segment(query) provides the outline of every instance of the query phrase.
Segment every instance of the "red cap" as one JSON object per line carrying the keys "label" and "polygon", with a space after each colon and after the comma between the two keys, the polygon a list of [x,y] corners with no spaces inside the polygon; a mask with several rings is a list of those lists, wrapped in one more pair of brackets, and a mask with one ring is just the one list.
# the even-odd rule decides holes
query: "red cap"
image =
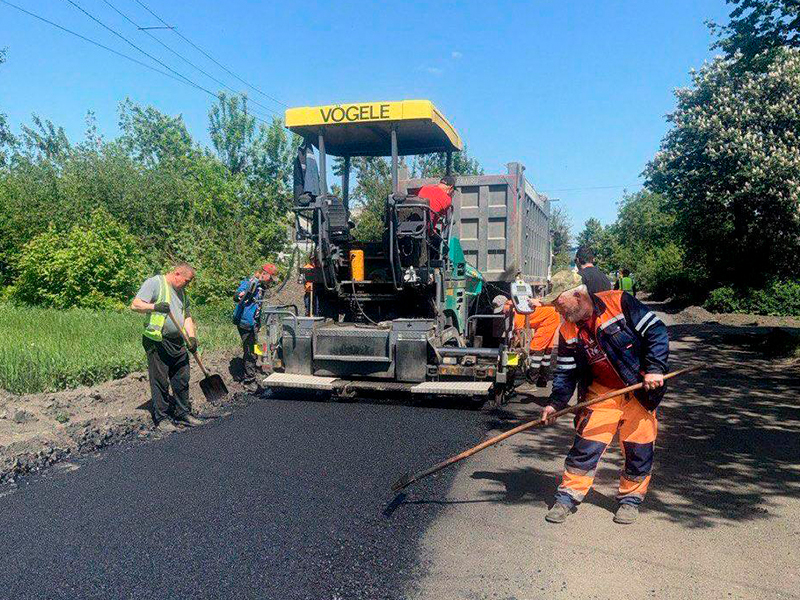
{"label": "red cap", "polygon": [[267,263],[262,266],[262,270],[272,276],[278,275],[278,271],[275,265],[271,263]]}

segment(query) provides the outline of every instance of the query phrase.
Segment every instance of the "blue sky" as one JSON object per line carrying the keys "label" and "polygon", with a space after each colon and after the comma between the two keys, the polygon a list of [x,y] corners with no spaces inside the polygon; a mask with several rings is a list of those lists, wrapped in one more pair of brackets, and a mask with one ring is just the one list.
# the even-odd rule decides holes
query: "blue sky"
{"label": "blue sky", "polygon": [[[623,185],[635,191],[642,170],[655,151],[667,127],[664,116],[674,107],[673,89],[689,83],[689,72],[711,56],[705,19],[724,21],[729,11],[723,0],[617,1],[604,0],[468,1],[457,2],[279,1],[144,0],[156,13],[242,78],[289,106],[417,98],[431,99],[449,118],[488,173],[504,172],[507,161],[522,161],[534,186],[558,198],[572,216],[576,232],[591,215],[612,222]],[[111,138],[118,133],[116,107],[126,96],[171,114],[182,114],[195,138],[207,145],[208,96],[74,38],[0,3],[0,48],[8,47],[8,62],[0,68],[0,111],[7,114],[15,130],[34,112],[63,126],[73,140],[82,137],[86,110],[95,111],[102,132]],[[63,0],[11,0],[25,8],[146,62],[145,58]],[[133,27],[101,0],[75,0],[78,4],[175,69],[215,92],[220,86],[188,66]],[[234,89],[247,89],[169,31],[155,31],[163,41]],[[108,0],[143,26],[159,24],[134,0]],[[250,90],[251,97],[281,113],[284,107]]]}

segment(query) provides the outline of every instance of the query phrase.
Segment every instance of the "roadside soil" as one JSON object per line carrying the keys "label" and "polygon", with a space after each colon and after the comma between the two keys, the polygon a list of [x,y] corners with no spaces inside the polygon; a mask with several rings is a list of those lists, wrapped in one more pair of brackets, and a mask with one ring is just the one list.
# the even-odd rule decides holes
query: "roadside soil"
{"label": "roadside soil", "polygon": [[[102,448],[129,438],[146,438],[164,435],[153,430],[149,409],[150,395],[147,372],[140,372],[94,386],[77,388],[60,392],[16,395],[0,390],[0,482],[12,481],[18,476],[37,471],[53,463]],[[206,401],[199,387],[202,372],[193,361],[190,389],[193,410],[201,416],[212,417],[222,415],[244,390],[240,383],[241,367],[240,350],[208,352],[203,358],[207,371],[221,374],[231,394],[223,405],[213,406]]]}
{"label": "roadside soil", "polygon": [[[671,313],[651,303],[669,327],[672,369],[702,363],[706,370],[673,380],[660,412],[653,480],[637,523],[623,527],[612,522],[621,456],[616,439],[599,465],[594,487],[576,513],[560,526],[544,522],[574,433],[571,419],[563,419],[552,427],[521,433],[461,464],[446,497],[411,488],[396,510],[425,503],[445,507],[423,539],[421,557],[428,574],[406,591],[410,598],[465,599],[592,598],[596,599],[799,598],[800,527],[800,366],[791,355],[772,356],[770,338],[800,335],[800,320],[740,315],[717,315],[693,309]],[[497,413],[487,437],[538,417],[550,391],[540,390],[531,395],[518,397]],[[420,468],[446,457],[432,455]]]}

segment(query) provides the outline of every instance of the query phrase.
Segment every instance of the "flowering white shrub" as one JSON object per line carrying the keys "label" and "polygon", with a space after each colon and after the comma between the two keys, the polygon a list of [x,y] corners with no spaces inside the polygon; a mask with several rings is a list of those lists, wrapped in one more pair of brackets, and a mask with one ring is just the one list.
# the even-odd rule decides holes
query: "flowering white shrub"
{"label": "flowering white shrub", "polygon": [[676,91],[677,109],[667,118],[674,125],[662,141],[661,147],[645,171],[649,187],[668,198],[668,209],[675,213],[677,229],[689,261],[713,281],[753,286],[773,277],[788,278],[797,277],[800,248],[800,50],[787,48],[778,52],[768,69],[761,72],[735,72],[732,59],[717,58],[693,74],[693,86]]}

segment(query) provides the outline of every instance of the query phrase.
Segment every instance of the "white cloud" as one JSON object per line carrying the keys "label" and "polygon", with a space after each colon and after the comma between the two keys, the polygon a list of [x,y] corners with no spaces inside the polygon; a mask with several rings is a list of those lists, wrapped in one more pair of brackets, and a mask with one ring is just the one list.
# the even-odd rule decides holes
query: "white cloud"
{"label": "white cloud", "polygon": [[423,68],[424,71],[430,74],[439,76],[443,74],[444,70],[442,68],[431,66],[427,66]]}
{"label": "white cloud", "polygon": [[463,55],[461,52],[457,51],[452,51],[451,53],[451,57],[454,59],[459,59],[463,57]]}

